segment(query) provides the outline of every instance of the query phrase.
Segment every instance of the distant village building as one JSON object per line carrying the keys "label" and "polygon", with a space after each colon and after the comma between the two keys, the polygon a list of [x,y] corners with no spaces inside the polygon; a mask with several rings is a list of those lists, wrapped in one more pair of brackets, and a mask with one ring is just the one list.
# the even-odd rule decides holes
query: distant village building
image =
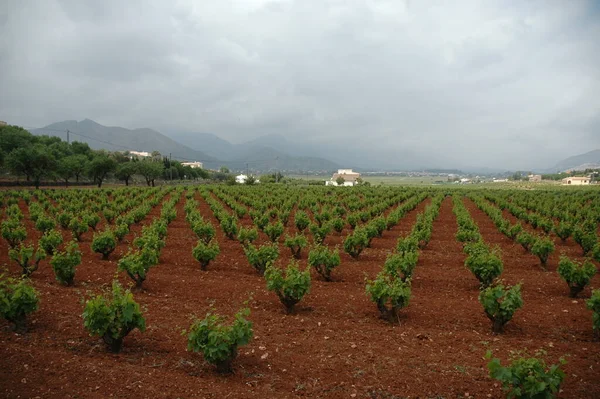
{"label": "distant village building", "polygon": [[591,181],[591,177],[568,177],[563,179],[562,180],[562,184],[565,185],[589,185]]}
{"label": "distant village building", "polygon": [[201,162],[197,162],[198,161],[194,162],[182,162],[181,165],[184,166],[189,166],[192,168],[203,168],[203,163]]}
{"label": "distant village building", "polygon": [[142,157],[150,157],[151,155],[151,153],[147,152],[133,151],[129,151],[129,153],[131,156]]}
{"label": "distant village building", "polygon": [[7,122],[3,121],[0,120],[0,127],[3,127],[8,125]]}
{"label": "distant village building", "polygon": [[346,186],[353,186],[357,184],[357,181],[360,177],[360,173],[355,172],[351,169],[339,169],[338,172],[333,174],[332,178],[328,181],[326,181],[326,186],[338,186],[338,180],[344,179],[341,185]]}
{"label": "distant village building", "polygon": [[538,174],[533,174],[528,176],[529,182],[541,182],[542,180],[542,176]]}
{"label": "distant village building", "polygon": [[494,178],[493,181],[495,183],[499,183],[508,182],[508,179],[506,178],[502,179]]}

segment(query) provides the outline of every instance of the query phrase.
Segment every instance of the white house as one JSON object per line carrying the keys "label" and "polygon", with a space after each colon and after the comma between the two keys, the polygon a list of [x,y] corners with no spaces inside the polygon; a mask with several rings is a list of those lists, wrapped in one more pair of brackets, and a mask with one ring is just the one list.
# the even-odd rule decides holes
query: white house
{"label": "white house", "polygon": [[[248,177],[246,175],[242,174],[241,174],[235,177],[235,179],[236,183],[243,184],[245,184]],[[255,179],[255,184],[261,183],[259,179]]]}
{"label": "white house", "polygon": [[568,177],[563,179],[562,180],[562,184],[565,185],[589,185],[591,181],[591,177]]}
{"label": "white house", "polygon": [[181,165],[184,166],[189,166],[192,168],[203,168],[203,163],[201,162],[195,161],[197,162],[182,162]]}
{"label": "white house", "polygon": [[129,153],[130,155],[140,157],[150,157],[151,155],[151,153],[143,151],[134,151],[130,150]]}
{"label": "white house", "polygon": [[360,177],[360,173],[351,171],[353,169],[339,169],[338,172],[333,174],[332,178],[328,181],[326,181],[326,186],[337,186],[339,185],[337,181],[340,177],[344,179],[343,186],[352,186],[356,185],[357,181]]}

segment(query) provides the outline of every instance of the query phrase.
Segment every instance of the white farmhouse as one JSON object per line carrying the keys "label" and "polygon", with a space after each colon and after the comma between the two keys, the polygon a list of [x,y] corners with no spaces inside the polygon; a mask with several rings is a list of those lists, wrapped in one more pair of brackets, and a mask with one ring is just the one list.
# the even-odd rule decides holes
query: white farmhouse
{"label": "white farmhouse", "polygon": [[195,161],[197,162],[182,162],[181,165],[184,166],[189,166],[192,168],[203,168],[203,163],[201,162]]}
{"label": "white farmhouse", "polygon": [[341,177],[344,181],[342,186],[353,186],[357,184],[357,181],[360,177],[360,173],[355,172],[351,169],[339,169],[337,173],[334,173],[331,179],[325,182],[327,186],[337,186],[339,185],[337,181]]}
{"label": "white farmhouse", "polygon": [[590,177],[568,177],[563,179],[562,180],[562,184],[565,185],[588,185],[592,182]]}

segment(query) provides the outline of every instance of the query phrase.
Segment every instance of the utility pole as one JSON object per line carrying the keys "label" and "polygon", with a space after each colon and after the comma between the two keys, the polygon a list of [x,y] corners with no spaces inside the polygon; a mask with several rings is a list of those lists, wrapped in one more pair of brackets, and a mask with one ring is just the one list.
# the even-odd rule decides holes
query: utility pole
{"label": "utility pole", "polygon": [[172,181],[172,168],[171,157],[171,153],[169,153],[169,163],[170,177],[171,183]]}
{"label": "utility pole", "polygon": [[249,177],[249,172],[248,163],[246,163],[246,167],[247,171],[246,176]]}
{"label": "utility pole", "polygon": [[66,134],[67,132],[67,142],[69,145],[70,141],[70,132],[67,128]]}

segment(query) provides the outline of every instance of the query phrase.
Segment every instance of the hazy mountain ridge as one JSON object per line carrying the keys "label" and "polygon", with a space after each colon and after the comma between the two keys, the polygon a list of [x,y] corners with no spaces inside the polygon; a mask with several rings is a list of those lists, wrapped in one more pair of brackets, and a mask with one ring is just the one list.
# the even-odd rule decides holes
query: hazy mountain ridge
{"label": "hazy mountain ridge", "polygon": [[591,168],[600,167],[600,149],[596,149],[583,154],[575,155],[567,158],[560,161],[553,167],[553,171],[563,171],[572,169],[573,170],[584,170],[587,168]]}

